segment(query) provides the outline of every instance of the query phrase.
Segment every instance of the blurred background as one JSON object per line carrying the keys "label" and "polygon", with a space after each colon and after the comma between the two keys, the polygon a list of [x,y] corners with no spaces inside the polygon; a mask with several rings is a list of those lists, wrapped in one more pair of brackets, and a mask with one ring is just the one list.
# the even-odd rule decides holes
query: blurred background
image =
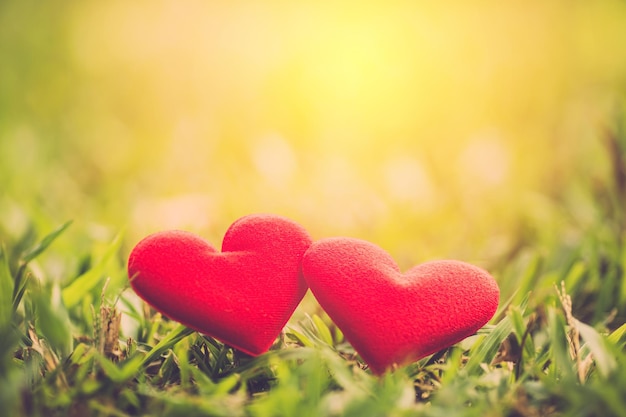
{"label": "blurred background", "polygon": [[203,235],[218,247],[228,225],[245,214],[268,211],[298,220],[316,238],[345,235],[371,240],[391,252],[403,269],[431,258],[457,258],[485,266],[498,264],[533,242],[572,239],[564,225],[589,221],[598,214],[593,207],[595,185],[611,175],[611,152],[604,137],[614,129],[626,91],[626,2],[620,0],[582,1],[426,1],[347,2],[114,0],[104,2],[5,0],[0,1],[0,213],[3,234],[18,236],[34,222],[45,231],[71,219],[74,240],[108,240],[124,228],[126,253],[143,235],[163,229],[181,228]]}

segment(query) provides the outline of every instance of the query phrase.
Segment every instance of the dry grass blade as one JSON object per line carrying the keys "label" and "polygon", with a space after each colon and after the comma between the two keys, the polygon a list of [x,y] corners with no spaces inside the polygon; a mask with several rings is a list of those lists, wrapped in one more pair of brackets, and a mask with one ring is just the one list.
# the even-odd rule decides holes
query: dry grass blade
{"label": "dry grass blade", "polygon": [[555,289],[564,310],[567,325],[569,329],[568,336],[568,342],[570,349],[571,358],[576,361],[576,367],[579,380],[582,384],[586,380],[586,376],[592,361],[591,355],[588,355],[586,360],[581,360],[580,345],[580,336],[578,322],[573,316],[572,311],[572,298],[567,294],[564,281],[562,281],[560,290],[555,284]]}

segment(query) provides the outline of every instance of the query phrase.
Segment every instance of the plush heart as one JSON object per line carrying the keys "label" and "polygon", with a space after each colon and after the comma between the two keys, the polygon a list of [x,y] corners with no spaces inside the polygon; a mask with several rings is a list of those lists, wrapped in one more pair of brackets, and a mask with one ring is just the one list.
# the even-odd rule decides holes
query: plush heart
{"label": "plush heart", "polygon": [[472,265],[458,261],[434,261],[417,266],[403,274],[391,256],[374,244],[362,240],[347,238],[332,238],[320,240],[312,244],[303,257],[302,268],[305,279],[320,304],[374,373],[381,374],[394,365],[401,365],[419,359],[458,342],[474,333],[491,319],[497,308],[499,300],[499,289],[494,279],[485,271]]}
{"label": "plush heart", "polygon": [[251,355],[258,355],[268,350],[305,294],[307,286],[301,275],[301,258],[312,241],[306,230],[293,221],[273,215],[249,215],[233,223],[224,236],[221,253],[200,237],[185,231],[165,231],[148,236],[137,244],[130,254],[128,268],[131,285],[138,295],[163,314],[187,326],[216,338],[227,344]]}

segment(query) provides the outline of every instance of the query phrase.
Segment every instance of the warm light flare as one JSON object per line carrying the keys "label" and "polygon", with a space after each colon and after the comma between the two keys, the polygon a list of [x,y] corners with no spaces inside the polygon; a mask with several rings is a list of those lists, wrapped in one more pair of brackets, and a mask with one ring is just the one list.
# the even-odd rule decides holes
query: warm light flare
{"label": "warm light flare", "polygon": [[[7,96],[16,121],[2,124],[0,148],[7,169],[29,179],[27,166],[48,157],[54,164],[56,182],[45,182],[33,174],[28,181],[54,206],[62,201],[48,190],[73,190],[62,197],[79,203],[86,196],[99,195],[99,201],[90,205],[114,217],[115,222],[156,203],[150,223],[205,228],[221,217],[224,222],[252,211],[273,211],[322,225],[329,231],[359,230],[395,238],[444,225],[462,242],[460,231],[482,213],[521,211],[524,195],[563,189],[572,166],[597,155],[598,145],[591,133],[604,125],[623,87],[626,70],[626,6],[620,1],[580,2],[461,2],[307,3],[278,1],[259,2],[135,1],[79,2],[58,11],[58,19],[41,22],[40,33],[17,35],[5,42],[31,54],[14,53],[0,72],[4,86],[16,85]],[[27,131],[32,143],[18,145]],[[29,62],[30,56],[41,56],[41,62]]]}

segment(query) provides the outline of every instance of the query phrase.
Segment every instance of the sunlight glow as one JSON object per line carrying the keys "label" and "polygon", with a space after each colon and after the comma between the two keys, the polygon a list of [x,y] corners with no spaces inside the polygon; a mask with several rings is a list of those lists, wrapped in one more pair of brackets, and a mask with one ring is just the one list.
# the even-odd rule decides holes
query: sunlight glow
{"label": "sunlight glow", "polygon": [[[146,209],[153,224],[207,227],[214,217],[226,213],[226,218],[252,211],[282,211],[332,226],[365,228],[388,224],[402,216],[413,227],[433,224],[432,216],[458,216],[465,223],[468,212],[482,213],[487,204],[513,205],[509,198],[546,187],[545,180],[556,170],[567,173],[566,161],[583,160],[595,144],[575,137],[603,126],[626,73],[626,6],[620,1],[582,2],[504,2],[493,0],[474,2],[293,2],[270,0],[258,3],[239,1],[112,0],[105,2],[78,2],[64,7],[62,21],[39,36],[55,47],[35,46],[25,34],[21,45],[40,48],[41,61],[34,64],[25,56],[6,77],[22,77],[27,91],[12,91],[23,113],[40,123],[31,127],[37,151],[31,156],[30,146],[0,145],[9,156],[24,151],[33,164],[43,157],[58,161],[56,179],[55,188],[80,191],[46,199],[51,206],[71,197],[78,205],[84,196],[103,189],[102,201],[112,202],[120,218],[136,211],[138,224],[146,224]],[[42,179],[33,177],[31,182],[50,195]],[[32,67],[33,73],[21,74],[18,69]]]}
{"label": "sunlight glow", "polygon": [[392,197],[398,201],[413,202],[417,208],[431,207],[434,203],[435,193],[432,183],[427,172],[420,162],[410,157],[404,156],[399,156],[388,161],[385,167],[385,174],[387,187]]}
{"label": "sunlight glow", "polygon": [[500,138],[488,135],[484,136],[480,136],[469,143],[463,150],[460,156],[460,163],[464,174],[470,176],[471,181],[490,186],[495,186],[505,182],[509,172],[510,162],[511,164],[509,153],[503,142]]}
{"label": "sunlight glow", "polygon": [[297,161],[293,150],[287,141],[277,135],[269,135],[259,139],[257,143],[253,144],[252,151],[252,156],[255,166],[258,171],[266,180],[270,185],[279,186],[287,185],[294,177],[297,167]]}

